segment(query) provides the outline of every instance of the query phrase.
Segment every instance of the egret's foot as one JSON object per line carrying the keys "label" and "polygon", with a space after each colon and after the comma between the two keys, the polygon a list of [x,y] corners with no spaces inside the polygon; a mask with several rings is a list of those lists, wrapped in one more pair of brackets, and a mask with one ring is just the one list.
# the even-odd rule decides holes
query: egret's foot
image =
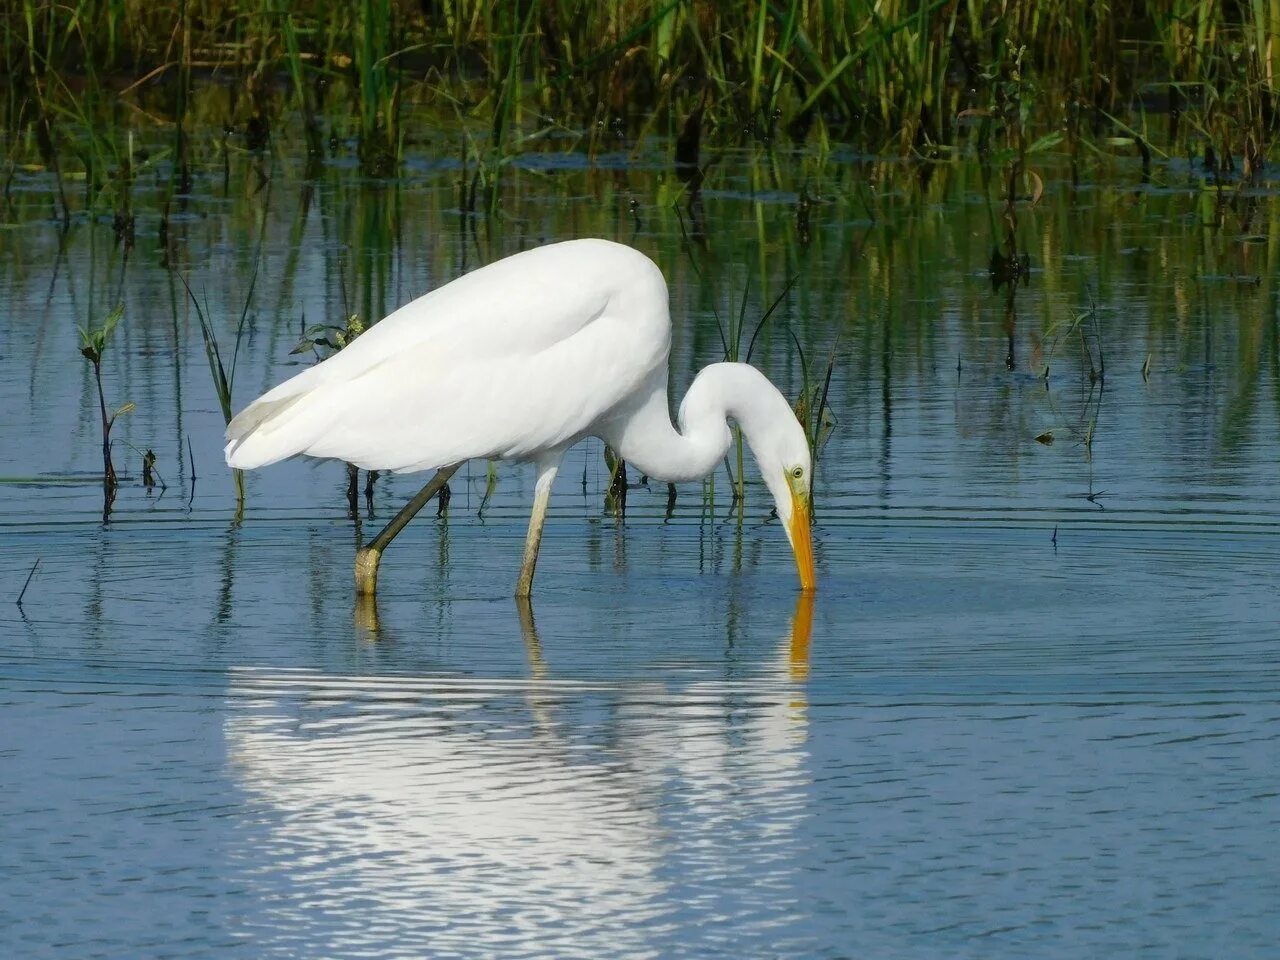
{"label": "egret's foot", "polygon": [[522,601],[527,604],[531,600],[531,595],[533,576],[533,568],[522,569],[518,579],[514,596],[518,601]]}
{"label": "egret's foot", "polygon": [[378,570],[381,557],[381,550],[374,547],[364,547],[357,551],[355,563],[354,576],[357,597],[372,597],[376,595]]}

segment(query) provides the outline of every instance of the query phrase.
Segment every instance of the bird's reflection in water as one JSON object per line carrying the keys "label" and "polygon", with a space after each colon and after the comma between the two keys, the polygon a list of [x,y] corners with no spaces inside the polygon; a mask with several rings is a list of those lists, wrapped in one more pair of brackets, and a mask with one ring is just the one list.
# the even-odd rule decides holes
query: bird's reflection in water
{"label": "bird's reflection in water", "polygon": [[366,642],[377,642],[383,639],[380,616],[378,610],[376,595],[364,594],[356,594],[354,598],[354,622],[356,637],[360,640]]}
{"label": "bird's reflection in water", "polygon": [[[392,942],[413,931],[429,931],[441,951],[480,944],[499,952],[534,945],[545,954],[598,956],[647,951],[649,932],[696,893],[725,919],[766,929],[791,923],[800,895],[778,897],[778,891],[803,886],[787,853],[806,814],[807,752],[803,694],[813,617],[812,597],[802,597],[781,648],[781,664],[762,661],[757,679],[696,681],[658,675],[642,681],[579,681],[554,676],[555,655],[589,656],[580,646],[546,649],[527,603],[516,608],[530,666],[528,680],[465,677],[344,676],[241,670],[232,674],[225,734],[233,773],[259,811],[263,831],[236,853],[266,915],[246,918],[258,937],[270,929],[293,941],[302,925],[338,953]],[[381,636],[375,607],[357,607],[357,623],[369,638]],[[351,923],[353,900],[373,922]]]}
{"label": "bird's reflection in water", "polygon": [[541,641],[538,635],[531,602],[527,597],[517,597],[515,603],[528,658],[531,678],[536,681],[547,680],[547,667],[542,655]]}
{"label": "bird's reflection in water", "polygon": [[810,592],[802,592],[798,598],[793,616],[787,656],[788,672],[792,681],[801,682],[808,679],[810,667],[810,651],[814,609],[814,594]]}

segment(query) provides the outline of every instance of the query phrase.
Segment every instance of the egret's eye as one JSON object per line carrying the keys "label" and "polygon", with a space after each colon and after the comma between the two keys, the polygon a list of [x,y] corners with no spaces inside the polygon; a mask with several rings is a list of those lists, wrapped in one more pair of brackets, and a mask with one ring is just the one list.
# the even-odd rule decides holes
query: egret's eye
{"label": "egret's eye", "polygon": [[804,469],[800,466],[797,466],[792,469],[791,474],[795,479],[799,479],[803,477],[804,473]]}

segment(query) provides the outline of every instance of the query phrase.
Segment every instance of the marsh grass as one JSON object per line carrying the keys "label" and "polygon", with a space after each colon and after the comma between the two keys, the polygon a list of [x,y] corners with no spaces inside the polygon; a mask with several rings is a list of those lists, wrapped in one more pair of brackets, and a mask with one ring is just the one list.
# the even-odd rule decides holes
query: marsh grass
{"label": "marsh grass", "polygon": [[[1062,431],[1079,442],[1084,449],[1086,457],[1091,455],[1106,388],[1106,365],[1103,347],[1103,331],[1097,303],[1091,303],[1088,308],[1076,310],[1047,324],[1044,335],[1052,342],[1046,361],[1053,357],[1061,345],[1078,340],[1082,374],[1088,385],[1079,415],[1074,421],[1059,413],[1049,386],[1050,363],[1046,362],[1043,376],[1049,408],[1062,426],[1045,429],[1033,439],[1045,444],[1053,443],[1057,432]],[[1151,355],[1148,354],[1140,372],[1145,383],[1150,373]]]}
{"label": "marsh grass", "polygon": [[395,51],[399,48],[394,39],[398,32],[398,22],[392,20],[390,4],[382,0],[359,0],[355,27],[354,62],[358,95],[359,149],[362,168],[367,175],[378,177],[390,176],[397,169],[401,152],[401,143],[398,119],[400,87],[392,72],[396,69]]}
{"label": "marsh grass", "polygon": [[813,501],[813,486],[818,470],[823,445],[837,424],[828,404],[832,378],[839,360],[839,340],[837,336],[833,341],[824,367],[811,368],[798,339],[794,340],[795,348],[801,364],[801,392],[795,403],[796,415],[804,429],[811,456],[811,470],[809,479],[811,505]]}
{"label": "marsh grass", "polygon": [[[1102,326],[1096,304],[1092,304],[1086,309],[1076,310],[1066,317],[1056,319],[1045,327],[1045,336],[1052,340],[1050,356],[1063,343],[1070,339],[1078,339],[1082,358],[1088,365],[1088,378],[1090,383],[1104,380],[1106,369],[1105,356],[1102,346]],[[1150,370],[1144,363],[1144,379]],[[1048,368],[1046,364],[1046,380]]]}
{"label": "marsh grass", "polygon": [[[229,425],[234,415],[232,400],[236,369],[242,342],[245,332],[251,303],[259,272],[255,267],[237,325],[234,342],[229,364],[224,363],[223,353],[216,334],[209,320],[207,311],[196,297],[185,277],[179,276],[194,308],[201,331],[209,372],[225,423]],[[232,474],[236,492],[238,512],[243,512],[245,497],[243,471],[233,469]]]}
{"label": "marsh grass", "polygon": [[354,130],[364,173],[383,177],[397,170],[406,136],[400,117],[405,102],[450,104],[486,127],[494,150],[518,149],[530,134],[575,131],[591,150],[611,135],[673,134],[695,109],[707,134],[718,141],[850,138],[866,149],[904,152],[931,163],[968,144],[982,152],[1027,149],[1043,135],[1061,135],[1072,150],[1117,133],[1112,120],[1145,126],[1153,108],[1168,116],[1168,141],[1210,143],[1218,154],[1266,156],[1276,129],[1280,72],[1280,1],[1142,0],[1124,5],[1084,0],[789,0],[736,4],[696,0],[528,0],[495,4],[480,0],[359,0],[354,4],[272,0],[71,0],[61,4],[16,0],[0,12],[0,48],[16,78],[3,103],[10,124],[48,126],[56,107],[82,87],[104,91],[107,76],[134,101],[148,84],[176,82],[177,170],[186,164],[184,121],[193,78],[243,83],[247,113],[225,118],[259,134],[279,127],[282,115],[301,113],[309,155],[319,154],[325,111],[332,130]]}

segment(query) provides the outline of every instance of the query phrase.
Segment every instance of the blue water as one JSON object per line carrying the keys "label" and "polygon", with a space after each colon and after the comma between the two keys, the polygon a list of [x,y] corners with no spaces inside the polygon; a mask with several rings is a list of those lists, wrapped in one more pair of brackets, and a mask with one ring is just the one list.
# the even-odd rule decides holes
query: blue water
{"label": "blue water", "polygon": [[[676,388],[723,351],[715,326],[746,297],[758,317],[797,264],[807,272],[786,310],[813,358],[838,345],[830,401],[836,421],[817,471],[819,593],[810,608],[798,598],[791,555],[754,479],[740,524],[719,474],[715,491],[685,485],[669,519],[664,485],[631,489],[625,522],[603,505],[608,476],[598,443],[575,450],[556,485],[532,611],[510,600],[533,483],[528,470],[504,466],[482,515],[484,464],[457,476],[447,519],[424,513],[387,552],[376,609],[352,602],[353,549],[415,491],[415,478],[382,478],[350,517],[340,465],[287,464],[250,477],[243,519],[218,458],[221,423],[194,318],[150,251],[123,262],[106,226],[77,225],[60,257],[52,224],[33,215],[0,237],[0,949],[21,958],[603,957],[1273,957],[1280,938],[1280,638],[1276,300],[1269,273],[1257,287],[1208,280],[1210,261],[1240,271],[1233,238],[1198,235],[1192,190],[1108,206],[1088,192],[1033,213],[1037,273],[1010,305],[988,285],[981,200],[961,178],[935,196],[884,201],[895,219],[871,228],[831,185],[810,248],[795,247],[792,189],[762,195],[729,163],[706,203],[711,268],[692,272],[653,168],[570,169],[562,181],[515,173],[497,246],[507,250],[544,235],[633,234],[627,201],[643,199],[636,241],[673,277]],[[356,235],[362,210],[395,204],[334,177],[319,184],[309,214],[279,188],[268,219],[270,244],[236,383],[238,404],[309,360],[288,354],[301,324],[399,301],[475,263],[475,241],[421,227]],[[237,226],[249,200],[233,196],[174,227],[177,252],[211,301],[225,343],[251,275],[256,228]],[[128,311],[105,377],[114,403],[136,402],[117,428],[121,491],[103,524],[93,385],[76,350],[75,325],[120,289]],[[1076,338],[1052,347],[1051,324],[1087,300],[1086,281],[1103,303],[1106,377],[1100,393]],[[419,173],[398,198],[404,224],[448,224],[449,173]],[[800,362],[779,333],[757,359],[790,392],[801,386]],[[144,490],[126,442],[157,451],[167,490]],[[758,248],[734,239],[757,216],[767,224],[765,283],[752,273]],[[288,231],[302,218],[294,272]],[[22,607],[11,604],[38,558]]]}

